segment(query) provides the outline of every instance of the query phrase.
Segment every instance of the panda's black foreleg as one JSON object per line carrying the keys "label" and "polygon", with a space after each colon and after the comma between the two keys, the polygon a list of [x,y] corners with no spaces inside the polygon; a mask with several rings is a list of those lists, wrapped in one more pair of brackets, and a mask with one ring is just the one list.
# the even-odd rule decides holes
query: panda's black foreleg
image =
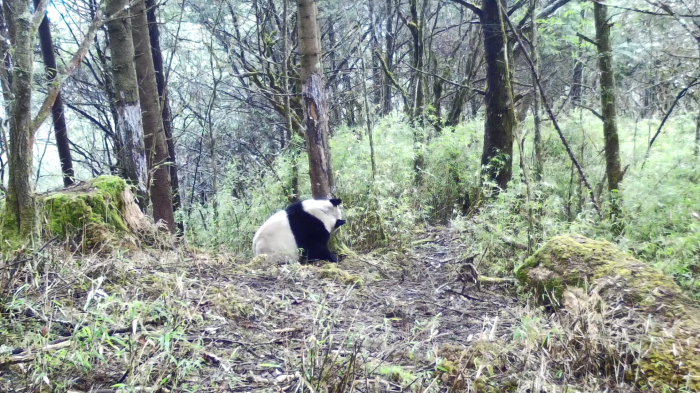
{"label": "panda's black foreleg", "polygon": [[308,261],[316,261],[323,260],[335,263],[337,263],[338,259],[336,255],[329,250],[327,246],[321,246],[313,248],[308,251]]}

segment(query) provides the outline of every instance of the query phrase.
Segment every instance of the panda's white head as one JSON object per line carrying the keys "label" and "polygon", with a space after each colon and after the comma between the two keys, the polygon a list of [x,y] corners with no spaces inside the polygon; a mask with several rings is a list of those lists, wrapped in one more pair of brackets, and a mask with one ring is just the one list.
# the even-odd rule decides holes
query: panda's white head
{"label": "panda's white head", "polygon": [[342,202],[342,200],[338,198],[332,198],[330,199],[322,200],[310,199],[302,201],[301,203],[303,210],[320,220],[328,231],[330,233],[339,227],[346,223],[342,218],[342,212],[339,206]]}

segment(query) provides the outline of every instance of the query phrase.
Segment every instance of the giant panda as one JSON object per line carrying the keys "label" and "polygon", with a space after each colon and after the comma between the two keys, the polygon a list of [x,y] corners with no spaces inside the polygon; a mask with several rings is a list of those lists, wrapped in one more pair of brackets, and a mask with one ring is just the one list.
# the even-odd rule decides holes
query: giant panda
{"label": "giant panda", "polygon": [[302,249],[302,259],[307,261],[326,260],[332,262],[338,262],[338,257],[329,250],[328,245],[331,233],[345,223],[340,209],[341,199],[334,198],[321,200],[310,199],[293,203],[270,217],[257,231],[253,239],[253,251],[256,256],[261,254],[298,256],[298,250]]}

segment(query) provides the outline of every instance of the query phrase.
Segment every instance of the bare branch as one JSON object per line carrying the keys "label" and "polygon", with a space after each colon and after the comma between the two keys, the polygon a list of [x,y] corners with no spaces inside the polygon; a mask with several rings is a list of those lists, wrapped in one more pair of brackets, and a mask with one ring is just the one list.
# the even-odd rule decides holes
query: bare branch
{"label": "bare branch", "polygon": [[649,153],[655,141],[660,134],[663,127],[676,106],[680,100],[682,98],[686,95],[689,89],[699,84],[700,77],[695,77],[689,84],[678,93],[674,101],[669,109],[664,116],[657,130],[654,135],[649,142],[649,146],[645,155],[644,161],[642,164],[642,168],[643,168],[649,155]]}
{"label": "bare branch", "polygon": [[597,117],[602,121],[604,121],[604,117],[602,115],[592,108],[582,105],[578,104],[574,104],[579,107],[587,110]]}

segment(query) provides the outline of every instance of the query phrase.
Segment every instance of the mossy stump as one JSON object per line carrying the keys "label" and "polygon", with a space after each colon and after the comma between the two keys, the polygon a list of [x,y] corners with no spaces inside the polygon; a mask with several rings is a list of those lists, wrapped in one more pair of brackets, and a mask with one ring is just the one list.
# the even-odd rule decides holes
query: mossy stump
{"label": "mossy stump", "polygon": [[67,240],[79,246],[85,251],[101,247],[123,246],[127,244],[137,245],[140,232],[149,226],[147,218],[139,209],[125,180],[115,176],[101,176],[69,188],[37,196],[39,226],[45,239],[57,236],[62,240]]}
{"label": "mossy stump", "polygon": [[626,306],[634,309],[641,317],[648,318],[649,332],[642,340],[641,355],[635,363],[640,375],[639,384],[655,391],[682,389],[689,391],[700,391],[700,307],[687,296],[673,280],[661,272],[619,250],[611,242],[594,240],[573,234],[553,238],[515,270],[519,281],[533,288],[538,295],[537,299],[546,301],[552,304],[562,304],[562,295],[567,287],[596,288],[598,295],[609,303],[620,301]]}

